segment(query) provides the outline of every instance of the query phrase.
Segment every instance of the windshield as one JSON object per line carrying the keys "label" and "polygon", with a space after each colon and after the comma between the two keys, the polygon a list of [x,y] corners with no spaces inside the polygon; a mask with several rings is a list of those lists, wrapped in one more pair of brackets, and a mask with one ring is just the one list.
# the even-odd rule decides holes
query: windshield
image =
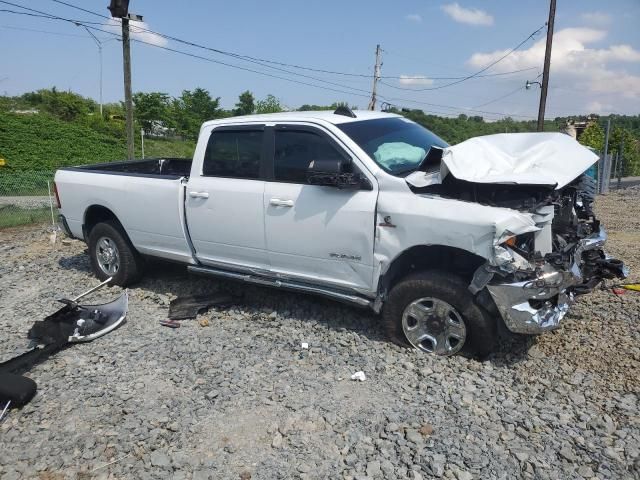
{"label": "windshield", "polygon": [[432,146],[443,148],[449,146],[446,142],[425,128],[414,122],[404,118],[394,117],[342,123],[337,126],[353,140],[381,167],[386,171],[394,175],[405,174],[418,168]]}

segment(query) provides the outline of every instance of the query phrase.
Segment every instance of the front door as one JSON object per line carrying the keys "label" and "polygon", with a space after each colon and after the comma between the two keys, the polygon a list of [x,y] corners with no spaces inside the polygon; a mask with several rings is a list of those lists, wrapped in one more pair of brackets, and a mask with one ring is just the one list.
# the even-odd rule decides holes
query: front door
{"label": "front door", "polygon": [[[266,240],[271,270],[276,274],[314,283],[319,282],[335,286],[368,290],[372,288],[376,193],[375,187],[356,190],[307,184],[307,169],[312,160],[332,160],[349,155],[336,140],[327,133],[314,127],[287,125],[279,125],[274,130],[274,155],[270,181],[265,184],[264,203]],[[356,163],[353,168],[359,169]]]}
{"label": "front door", "polygon": [[242,267],[259,272],[268,271],[268,260],[265,245],[264,216],[263,202],[265,183],[262,177],[263,167],[264,127],[260,125],[219,127],[212,130],[204,157],[202,172],[193,174],[188,181],[186,195],[186,215],[189,232],[198,260],[204,264],[235,269]]}

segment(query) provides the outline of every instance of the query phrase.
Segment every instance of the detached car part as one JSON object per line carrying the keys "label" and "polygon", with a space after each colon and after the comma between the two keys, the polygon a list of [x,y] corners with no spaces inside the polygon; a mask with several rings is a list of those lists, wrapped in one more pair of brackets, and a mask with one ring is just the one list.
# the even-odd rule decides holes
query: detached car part
{"label": "detached car part", "polygon": [[5,413],[10,407],[23,406],[31,400],[37,391],[37,385],[32,379],[18,375],[3,372],[0,376],[0,421],[3,418]]}
{"label": "detached car part", "polygon": [[27,334],[30,343],[27,351],[0,364],[0,373],[24,372],[47,358],[54,353],[71,344],[91,341],[110,332],[124,322],[128,308],[128,294],[126,290],[115,300],[106,304],[84,305],[77,303],[79,299],[93,292],[109,283],[112,279],[108,279],[99,285],[72,299],[63,299],[59,300],[64,306],[41,321],[36,321]]}

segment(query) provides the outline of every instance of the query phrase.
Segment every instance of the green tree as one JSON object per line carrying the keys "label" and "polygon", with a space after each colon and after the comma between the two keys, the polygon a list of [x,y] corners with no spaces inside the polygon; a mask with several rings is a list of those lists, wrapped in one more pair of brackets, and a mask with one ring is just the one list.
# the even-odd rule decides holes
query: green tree
{"label": "green tree", "polygon": [[148,93],[138,92],[133,94],[134,111],[135,117],[147,134],[152,132],[153,122],[166,122],[168,118],[168,114],[171,102],[169,94],[159,92],[152,92]]}
{"label": "green tree", "polygon": [[172,105],[172,111],[173,115],[169,124],[174,127],[179,134],[189,138],[196,139],[201,126],[205,121],[223,117],[225,114],[219,107],[220,97],[214,99],[207,90],[198,87],[194,91],[184,90],[179,98],[173,100]]}
{"label": "green tree", "polygon": [[[334,110],[341,106],[346,106],[344,107],[350,108],[347,102],[335,102],[330,105],[326,105],[304,104],[296,110],[299,111],[317,111],[330,110]],[[356,110],[356,107],[351,107],[351,110]]]}
{"label": "green tree", "polygon": [[39,110],[46,112],[65,121],[70,121],[75,120],[80,117],[96,111],[97,103],[92,100],[71,92],[58,91],[54,86],[52,89],[42,89],[35,92],[26,93],[22,96],[22,100],[28,105]]}
{"label": "green tree", "polygon": [[609,151],[614,157],[619,155],[622,160],[622,164],[620,167],[621,176],[632,175],[636,175],[640,173],[640,143],[633,135],[630,130],[617,125],[612,128],[609,140]]}
{"label": "green tree", "polygon": [[590,147],[599,152],[603,152],[604,140],[604,132],[602,128],[599,124],[594,122],[585,129],[580,136],[579,142],[584,145]]}
{"label": "green tree", "polygon": [[255,112],[256,108],[254,95],[248,89],[239,95],[239,99],[235,106],[236,107],[232,114],[236,115],[249,115]]}
{"label": "green tree", "polygon": [[268,113],[275,113],[283,111],[282,107],[279,100],[274,95],[270,94],[263,100],[257,101],[256,106],[256,112],[261,114]]}

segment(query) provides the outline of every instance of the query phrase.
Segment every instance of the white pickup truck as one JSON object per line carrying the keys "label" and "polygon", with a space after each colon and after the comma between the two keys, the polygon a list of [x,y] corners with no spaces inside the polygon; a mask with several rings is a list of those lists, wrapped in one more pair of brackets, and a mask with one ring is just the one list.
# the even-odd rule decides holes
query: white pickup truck
{"label": "white pickup truck", "polygon": [[374,309],[393,339],[430,353],[484,355],[494,349],[500,325],[515,333],[536,334],[557,328],[575,295],[590,291],[605,278],[624,277],[625,265],[602,252],[605,235],[591,209],[593,183],[583,173],[598,157],[566,135],[555,133],[504,134],[475,138],[452,147],[424,127],[395,114],[352,110],[342,107],[334,112],[295,112],[230,118],[206,122],[202,127],[193,160],[168,158],[62,168],[56,173],[55,184],[61,223],[68,235],[87,241],[92,268],[101,280],[113,275],[116,284],[129,285],[142,275],[145,257],[158,257],[183,263],[193,272],[322,295]]}

